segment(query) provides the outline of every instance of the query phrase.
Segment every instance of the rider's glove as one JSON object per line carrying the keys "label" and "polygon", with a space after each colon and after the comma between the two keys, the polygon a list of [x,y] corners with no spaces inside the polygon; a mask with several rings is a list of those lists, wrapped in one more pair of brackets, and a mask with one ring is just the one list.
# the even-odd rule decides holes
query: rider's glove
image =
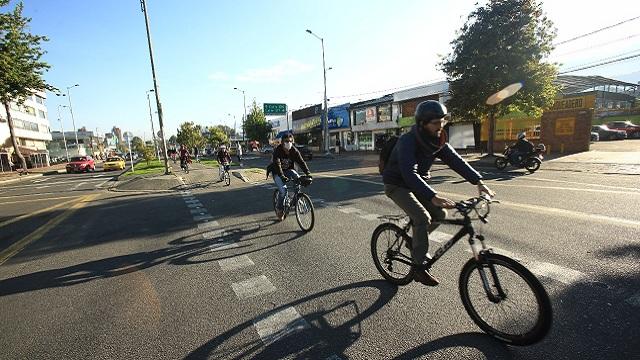
{"label": "rider's glove", "polygon": [[281,177],[283,182],[286,183],[290,181],[290,179],[288,178],[289,177],[283,176]]}

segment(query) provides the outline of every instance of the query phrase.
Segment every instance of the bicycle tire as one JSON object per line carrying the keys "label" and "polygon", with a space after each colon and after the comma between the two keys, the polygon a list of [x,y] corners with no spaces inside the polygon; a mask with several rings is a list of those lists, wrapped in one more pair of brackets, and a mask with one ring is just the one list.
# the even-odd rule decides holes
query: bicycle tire
{"label": "bicycle tire", "polygon": [[[461,298],[464,306],[467,312],[474,322],[486,333],[507,344],[521,346],[531,345],[540,341],[545,337],[551,328],[553,316],[551,302],[545,289],[537,278],[524,266],[511,258],[497,254],[488,253],[483,254],[480,261],[473,258],[468,261],[464,266],[461,272],[459,280],[459,289]],[[488,267],[489,272],[487,272],[488,277],[493,277],[490,266],[492,266],[497,275],[496,264],[512,272],[525,282],[535,297],[538,313],[536,317],[535,323],[530,330],[520,334],[510,334],[497,329],[489,324],[486,320],[482,318],[474,306],[469,294],[469,281],[480,265]],[[505,271],[499,277],[505,278]],[[500,283],[502,288],[506,284]],[[491,302],[487,298],[486,302]]]}
{"label": "bicycle tire", "polygon": [[[300,227],[304,232],[308,232],[312,230],[314,226],[315,222],[314,207],[312,202],[309,196],[303,193],[299,193],[296,198],[295,203],[295,213],[297,222]],[[302,223],[300,209],[300,201],[306,202],[308,203],[303,205],[308,208],[311,216],[311,220],[309,226],[307,227]]]}
{"label": "bicycle tire", "polygon": [[279,192],[276,188],[273,193],[273,195],[272,199],[274,212],[276,214],[276,218],[278,215],[278,208],[277,210]]}
{"label": "bicycle tire", "polygon": [[231,181],[231,178],[228,172],[225,172],[225,182],[226,186],[229,186]]}
{"label": "bicycle tire", "polygon": [[[397,235],[395,236],[403,236],[404,232],[400,227],[392,223],[383,223],[374,230],[371,241],[371,252],[374,263],[377,269],[386,280],[397,285],[408,285],[413,279],[413,271],[412,266],[403,264],[409,268],[405,275],[397,277],[392,276],[385,268],[383,262],[381,262],[378,252],[378,243],[380,240],[380,236],[386,231],[391,231]],[[399,243],[400,250],[405,249],[404,240]],[[393,271],[393,264],[388,264],[390,271]],[[389,250],[387,250],[384,256],[386,256]]]}

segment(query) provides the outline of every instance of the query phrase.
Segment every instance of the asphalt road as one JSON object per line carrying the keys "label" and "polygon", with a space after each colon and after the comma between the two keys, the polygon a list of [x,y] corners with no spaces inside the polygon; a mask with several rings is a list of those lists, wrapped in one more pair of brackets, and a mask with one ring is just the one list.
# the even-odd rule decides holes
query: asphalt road
{"label": "asphalt road", "polygon": [[[469,359],[627,359],[640,357],[637,333],[640,316],[640,244],[636,238],[640,227],[640,183],[637,176],[583,174],[542,170],[530,176],[518,171],[500,173],[480,168],[502,203],[493,205],[489,223],[480,229],[497,252],[512,255],[538,275],[552,299],[555,323],[544,341],[529,347],[508,347],[482,333],[465,312],[457,289],[460,270],[470,256],[467,243],[460,241],[432,269],[442,284],[432,289],[414,283],[398,288],[382,280],[371,260],[370,238],[380,215],[400,212],[385,196],[372,163],[353,158],[311,160],[315,183],[306,189],[314,202],[317,220],[313,231],[302,234],[293,216],[278,224],[271,205],[272,180],[243,183],[234,178],[229,188],[213,181],[187,181],[184,191],[150,194],[111,192],[101,189],[109,179],[100,173],[54,176],[0,187],[0,344],[3,358],[119,358],[156,359],[194,358],[237,359],[241,358],[386,359],[390,358]],[[457,201],[474,195],[476,189],[439,164],[432,173],[434,188]],[[442,226],[431,243],[432,252],[455,228]],[[246,166],[264,167],[264,159],[248,160]],[[199,177],[213,180],[213,173]]]}

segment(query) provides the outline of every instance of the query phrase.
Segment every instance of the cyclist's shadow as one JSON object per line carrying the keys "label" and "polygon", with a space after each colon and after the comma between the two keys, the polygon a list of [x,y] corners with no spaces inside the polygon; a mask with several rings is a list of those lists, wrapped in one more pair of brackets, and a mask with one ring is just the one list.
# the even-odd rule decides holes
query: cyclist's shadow
{"label": "cyclist's shadow", "polygon": [[[476,350],[484,355],[484,358],[491,359],[513,359],[514,357],[508,346],[486,334],[478,332],[470,332],[446,336],[424,344],[414,348],[392,359],[404,359],[429,358],[450,358],[451,354],[442,353],[438,354],[440,351],[451,348],[464,348]],[[477,353],[473,354],[468,354],[469,357],[478,357]]]}

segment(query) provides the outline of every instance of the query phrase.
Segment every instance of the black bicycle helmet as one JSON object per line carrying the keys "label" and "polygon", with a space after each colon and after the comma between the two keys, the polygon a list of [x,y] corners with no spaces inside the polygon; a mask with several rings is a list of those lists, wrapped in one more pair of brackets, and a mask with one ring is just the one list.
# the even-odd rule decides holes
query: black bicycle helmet
{"label": "black bicycle helmet", "polygon": [[421,102],[417,105],[415,113],[415,120],[417,125],[421,125],[421,123],[443,118],[443,117],[447,116],[448,112],[445,106],[439,102],[434,100],[429,100]]}

